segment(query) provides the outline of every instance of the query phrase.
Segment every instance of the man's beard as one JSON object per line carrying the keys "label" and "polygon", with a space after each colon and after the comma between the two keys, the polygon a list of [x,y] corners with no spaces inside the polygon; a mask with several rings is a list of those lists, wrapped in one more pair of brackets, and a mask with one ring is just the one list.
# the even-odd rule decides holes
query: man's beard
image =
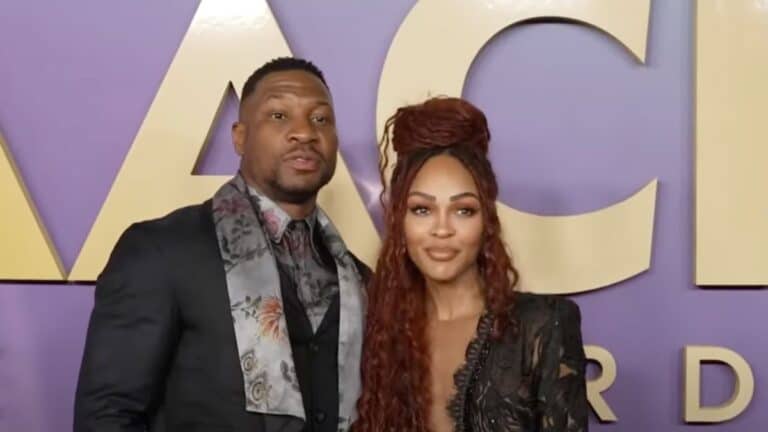
{"label": "man's beard", "polygon": [[277,172],[267,183],[273,195],[272,199],[280,202],[284,202],[294,204],[303,204],[310,201],[313,201],[321,188],[328,184],[334,173],[334,168],[325,168],[317,181],[310,184],[295,186],[290,185],[283,182],[280,175]]}

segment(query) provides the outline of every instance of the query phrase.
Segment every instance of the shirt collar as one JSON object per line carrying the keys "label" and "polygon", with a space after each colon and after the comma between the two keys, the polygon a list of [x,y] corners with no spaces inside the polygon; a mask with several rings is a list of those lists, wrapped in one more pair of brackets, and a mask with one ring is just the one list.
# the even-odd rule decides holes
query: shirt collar
{"label": "shirt collar", "polygon": [[[252,186],[248,185],[248,189],[250,194],[258,199],[261,219],[264,223],[264,227],[272,242],[277,243],[281,242],[284,234],[288,226],[294,219],[278,205],[272,200]],[[318,209],[316,207],[304,220],[309,228],[309,235],[314,248],[314,230],[317,224]]]}

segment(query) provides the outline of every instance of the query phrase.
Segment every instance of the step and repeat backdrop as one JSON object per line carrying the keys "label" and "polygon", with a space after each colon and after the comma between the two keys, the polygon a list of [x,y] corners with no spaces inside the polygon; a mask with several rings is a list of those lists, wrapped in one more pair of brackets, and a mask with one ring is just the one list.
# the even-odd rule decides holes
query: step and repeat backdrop
{"label": "step and repeat backdrop", "polygon": [[229,133],[243,82],[254,69],[274,57],[292,55],[310,59],[324,71],[333,95],[339,126],[341,159],[334,179],[320,199],[356,253],[372,264],[379,242],[377,143],[385,120],[398,106],[434,95],[464,96],[486,112],[493,135],[491,157],[502,187],[499,208],[509,245],[527,291],[568,295],[581,306],[587,355],[591,361],[588,389],[594,431],[765,431],[768,414],[768,173],[768,0],[398,0],[376,1],[226,0],[104,1],[4,0],[0,14],[0,431],[56,432],[71,429],[74,392],[93,295],[93,284],[120,233],[132,222],[163,215],[174,208],[204,200],[237,169]]}

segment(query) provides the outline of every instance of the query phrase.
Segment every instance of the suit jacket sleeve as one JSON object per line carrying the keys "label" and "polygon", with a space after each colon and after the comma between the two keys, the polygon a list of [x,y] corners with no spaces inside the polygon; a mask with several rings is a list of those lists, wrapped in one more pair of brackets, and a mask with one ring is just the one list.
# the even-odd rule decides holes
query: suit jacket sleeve
{"label": "suit jacket sleeve", "polygon": [[555,304],[555,311],[549,323],[549,331],[541,351],[541,374],[538,391],[538,399],[541,407],[540,430],[544,432],[587,432],[588,422],[585,373],[586,363],[580,328],[580,312],[578,306],[570,300],[560,298]]}
{"label": "suit jacket sleeve", "polygon": [[168,269],[164,262],[161,252],[152,242],[151,233],[145,225],[137,224],[129,228],[120,238],[103,273],[99,276],[95,291],[95,303],[90,320],[75,400],[74,432],[110,432],[145,431],[162,397],[167,369],[177,341],[178,331],[176,304],[173,295],[173,287],[168,284]]}

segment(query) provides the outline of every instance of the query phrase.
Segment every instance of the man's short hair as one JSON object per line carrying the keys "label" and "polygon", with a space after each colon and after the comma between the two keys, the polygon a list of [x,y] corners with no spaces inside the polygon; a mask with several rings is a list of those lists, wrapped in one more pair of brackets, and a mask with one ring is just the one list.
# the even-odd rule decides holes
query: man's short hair
{"label": "man's short hair", "polygon": [[241,94],[241,104],[253,93],[258,82],[267,75],[274,72],[298,70],[307,72],[315,76],[328,88],[322,72],[318,67],[308,60],[292,57],[278,57],[266,63],[254,71],[252,75],[248,78],[243,86]]}

